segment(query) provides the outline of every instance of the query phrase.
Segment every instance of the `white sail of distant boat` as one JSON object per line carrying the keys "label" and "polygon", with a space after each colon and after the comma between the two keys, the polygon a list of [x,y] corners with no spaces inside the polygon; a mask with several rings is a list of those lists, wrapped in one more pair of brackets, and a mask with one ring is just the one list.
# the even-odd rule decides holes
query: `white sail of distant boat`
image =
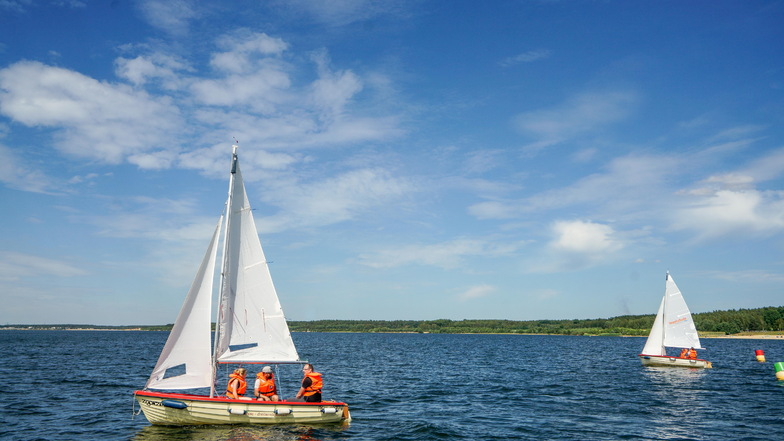
{"label": "white sail of distant boat", "polygon": [[[217,316],[214,337],[214,347],[210,344],[211,306],[218,247],[223,217],[219,220],[199,269],[167,341],[143,391],[136,391],[135,396],[149,421],[154,424],[257,424],[331,422],[350,420],[346,403],[332,401],[311,403],[284,401],[274,402],[238,400],[217,396],[218,364],[247,364],[251,365],[301,363],[280,304],[260,242],[240,170],[236,146],[233,146],[228,199],[226,203]],[[172,393],[167,391],[208,388],[211,394]]]}
{"label": "white sail of distant boat", "polygon": [[668,356],[665,348],[681,348],[689,350],[704,349],[701,345],[697,330],[690,311],[680,290],[668,272],[666,273],[665,292],[652,327],[641,354],[639,356],[644,365],[684,366],[691,367],[712,367],[711,363],[705,360],[678,356]]}

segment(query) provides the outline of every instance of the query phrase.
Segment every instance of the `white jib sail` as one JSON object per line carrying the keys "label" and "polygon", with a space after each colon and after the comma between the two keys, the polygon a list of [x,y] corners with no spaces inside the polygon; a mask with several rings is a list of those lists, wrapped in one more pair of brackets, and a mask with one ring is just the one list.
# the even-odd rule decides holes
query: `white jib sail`
{"label": "white jib sail", "polygon": [[667,347],[689,348],[702,349],[696,328],[690,311],[679,289],[668,272],[666,283],[664,317],[663,323],[665,328],[663,345]]}
{"label": "white jib sail", "polygon": [[234,175],[231,186],[227,216],[226,240],[221,293],[218,316],[218,339],[215,350],[216,358],[219,362],[289,362],[298,361],[299,357],[293,342],[269,272],[268,263],[263,252],[240,171],[238,161],[235,154],[232,168]]}
{"label": "white jib sail", "polygon": [[212,372],[210,339],[211,329],[211,304],[218,239],[222,220],[221,216],[211,241],[179,314],[145,388],[178,390],[195,388],[210,387],[212,382],[211,378]]}
{"label": "white jib sail", "polygon": [[652,355],[658,355],[662,356],[666,355],[666,350],[663,342],[664,338],[663,333],[663,312],[665,299],[663,297],[658,311],[647,340],[641,354]]}

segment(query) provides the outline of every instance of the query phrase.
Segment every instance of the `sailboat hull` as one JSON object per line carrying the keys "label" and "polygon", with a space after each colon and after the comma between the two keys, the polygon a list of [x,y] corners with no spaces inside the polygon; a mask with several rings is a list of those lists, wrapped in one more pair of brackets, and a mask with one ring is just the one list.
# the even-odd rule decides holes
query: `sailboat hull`
{"label": "sailboat hull", "polygon": [[639,358],[644,366],[661,366],[678,367],[701,368],[712,368],[712,363],[709,361],[701,359],[689,359],[676,357],[639,354]]}
{"label": "sailboat hull", "polygon": [[189,425],[238,424],[335,423],[350,422],[350,417],[347,404],[331,401],[312,403],[283,401],[279,402],[263,402],[247,400],[236,400],[219,397],[212,398],[198,395],[136,391],[134,395],[148,421],[154,425],[172,425],[176,426]]}

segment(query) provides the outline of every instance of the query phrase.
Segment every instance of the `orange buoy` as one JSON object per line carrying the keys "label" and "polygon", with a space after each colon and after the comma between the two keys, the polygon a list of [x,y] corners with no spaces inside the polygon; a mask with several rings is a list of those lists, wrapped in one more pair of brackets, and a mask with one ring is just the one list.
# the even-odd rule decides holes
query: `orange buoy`
{"label": "orange buoy", "polygon": [[756,359],[759,362],[763,362],[767,361],[765,359],[764,351],[762,350],[757,350],[755,351]]}

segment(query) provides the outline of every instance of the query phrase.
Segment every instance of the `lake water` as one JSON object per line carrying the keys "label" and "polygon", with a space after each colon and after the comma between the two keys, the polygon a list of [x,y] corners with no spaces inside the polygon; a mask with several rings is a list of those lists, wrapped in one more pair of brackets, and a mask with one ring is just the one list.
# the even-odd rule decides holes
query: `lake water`
{"label": "lake water", "polygon": [[[152,427],[142,415],[134,415],[133,391],[143,387],[168,334],[161,332],[61,331],[0,331],[0,440],[239,440],[545,440],[784,440],[784,382],[776,382],[773,362],[784,361],[784,340],[704,339],[708,350],[700,354],[714,362],[714,370],[642,367],[636,356],[644,344],[643,338],[491,335],[293,333],[301,358],[310,360],[325,377],[325,398],[349,402],[353,420],[350,426],[238,426],[178,428]],[[293,374],[279,378],[285,396],[295,393],[300,378]],[[754,357],[754,349],[764,349],[768,363],[758,363]]]}

